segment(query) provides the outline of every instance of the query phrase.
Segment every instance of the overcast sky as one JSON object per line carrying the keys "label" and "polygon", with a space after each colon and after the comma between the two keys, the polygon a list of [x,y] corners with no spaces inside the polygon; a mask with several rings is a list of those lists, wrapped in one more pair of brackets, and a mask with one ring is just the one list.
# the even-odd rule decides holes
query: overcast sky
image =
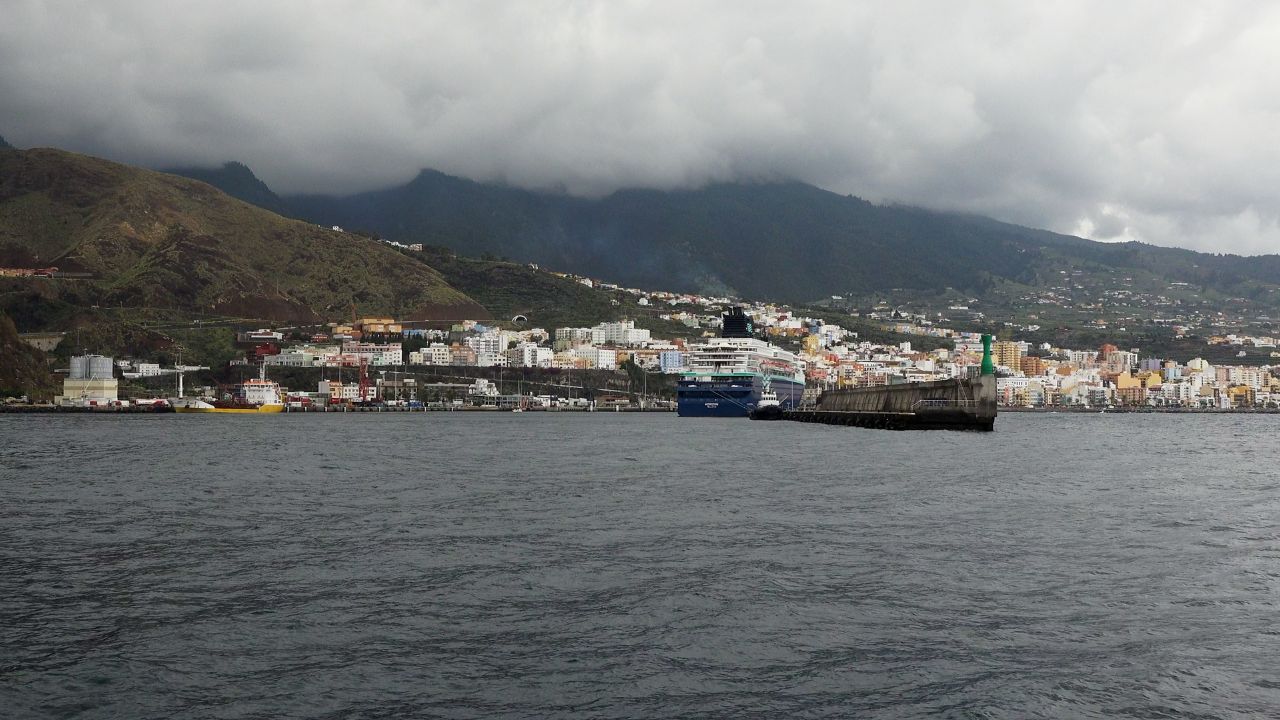
{"label": "overcast sky", "polygon": [[403,183],[425,166],[475,179],[594,195],[625,187],[691,187],[713,181],[793,178],[869,199],[980,212],[1001,219],[1104,240],[1130,239],[1223,252],[1280,253],[1280,3],[1267,2],[867,2],[371,2],[45,2],[8,0],[0,12],[0,134],[19,147],[56,146],[154,167],[242,160],[278,192],[349,192]]}

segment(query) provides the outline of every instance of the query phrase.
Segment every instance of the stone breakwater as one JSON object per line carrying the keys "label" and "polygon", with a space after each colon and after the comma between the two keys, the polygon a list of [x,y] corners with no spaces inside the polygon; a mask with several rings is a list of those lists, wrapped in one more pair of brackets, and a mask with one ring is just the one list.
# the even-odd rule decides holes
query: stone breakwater
{"label": "stone breakwater", "polygon": [[806,422],[890,429],[943,429],[992,431],[997,413],[995,398],[995,376],[984,375],[972,380],[950,380],[825,391],[819,398],[815,407],[784,412],[784,419]]}

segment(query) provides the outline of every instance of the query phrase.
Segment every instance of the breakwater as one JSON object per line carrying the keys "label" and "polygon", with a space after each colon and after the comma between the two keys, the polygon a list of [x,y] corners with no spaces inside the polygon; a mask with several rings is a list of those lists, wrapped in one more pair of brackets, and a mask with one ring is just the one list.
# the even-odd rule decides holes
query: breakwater
{"label": "breakwater", "polygon": [[997,413],[995,375],[981,375],[975,379],[956,379],[863,388],[830,390],[824,392],[814,407],[783,412],[783,418],[794,421],[900,430],[917,429],[942,429],[992,431]]}

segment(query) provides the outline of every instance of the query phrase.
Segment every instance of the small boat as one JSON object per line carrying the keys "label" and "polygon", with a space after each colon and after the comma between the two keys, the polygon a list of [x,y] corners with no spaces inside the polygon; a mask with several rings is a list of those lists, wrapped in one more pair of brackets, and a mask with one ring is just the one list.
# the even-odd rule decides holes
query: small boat
{"label": "small boat", "polygon": [[763,393],[755,407],[750,410],[749,415],[750,419],[755,420],[778,420],[783,418],[783,411],[776,394],[771,390]]}

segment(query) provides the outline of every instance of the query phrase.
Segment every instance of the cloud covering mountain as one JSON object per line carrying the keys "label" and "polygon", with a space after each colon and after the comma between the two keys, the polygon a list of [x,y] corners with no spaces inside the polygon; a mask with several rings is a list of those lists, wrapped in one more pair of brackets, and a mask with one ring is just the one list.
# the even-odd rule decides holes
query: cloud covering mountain
{"label": "cloud covering mountain", "polygon": [[424,166],[479,180],[598,196],[623,187],[692,188],[714,181],[792,178],[872,199],[991,214],[999,219],[1092,237],[1245,253],[1280,252],[1280,86],[1272,78],[1280,60],[1280,6],[1265,2],[979,3],[330,2],[313,4],[238,2],[186,5],[140,2],[21,2],[6,7],[0,33],[0,129],[18,147],[52,145],[155,167],[244,161],[279,192],[349,192],[404,182]]}

